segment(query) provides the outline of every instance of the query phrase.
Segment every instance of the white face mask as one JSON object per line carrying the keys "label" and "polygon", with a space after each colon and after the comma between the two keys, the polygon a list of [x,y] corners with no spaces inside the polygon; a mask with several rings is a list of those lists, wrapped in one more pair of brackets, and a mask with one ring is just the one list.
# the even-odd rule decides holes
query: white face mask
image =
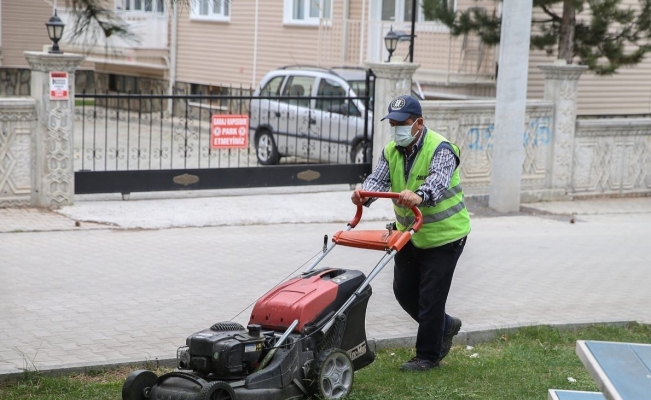
{"label": "white face mask", "polygon": [[412,129],[416,122],[416,121],[410,126],[391,126],[390,131],[392,140],[399,146],[406,147],[410,145],[414,138],[412,135]]}

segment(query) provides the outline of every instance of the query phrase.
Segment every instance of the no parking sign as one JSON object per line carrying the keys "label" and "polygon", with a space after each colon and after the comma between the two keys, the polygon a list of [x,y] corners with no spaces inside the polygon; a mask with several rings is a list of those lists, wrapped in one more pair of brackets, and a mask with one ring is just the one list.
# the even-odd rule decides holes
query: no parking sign
{"label": "no parking sign", "polygon": [[248,115],[221,115],[217,114],[212,116],[211,123],[211,146],[213,149],[228,148],[248,148],[249,143],[249,119]]}
{"label": "no parking sign", "polygon": [[68,73],[64,71],[52,71],[49,73],[50,77],[50,100],[69,100],[69,84]]}

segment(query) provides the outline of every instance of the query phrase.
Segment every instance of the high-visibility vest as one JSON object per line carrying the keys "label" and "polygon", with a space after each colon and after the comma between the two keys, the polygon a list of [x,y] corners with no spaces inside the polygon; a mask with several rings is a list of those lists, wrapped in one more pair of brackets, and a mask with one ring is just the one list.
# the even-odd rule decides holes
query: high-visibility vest
{"label": "high-visibility vest", "polygon": [[[423,216],[423,224],[421,228],[411,239],[413,244],[419,248],[428,248],[441,246],[453,242],[466,236],[470,231],[470,220],[468,212],[463,201],[464,197],[460,182],[458,165],[455,169],[448,188],[434,206],[418,206]],[[437,148],[443,143],[447,143],[451,145],[457,157],[460,157],[460,152],[458,147],[439,134],[431,130],[427,130],[421,148],[416,156],[409,174],[407,182],[405,182],[405,162],[403,154],[396,147],[395,141],[390,142],[385,148],[385,156],[389,164],[391,187],[391,192],[398,193],[406,189],[416,191],[422,184],[428,176],[432,159]],[[394,208],[397,228],[401,231],[406,231],[414,221],[414,215],[411,209],[398,205],[394,198]]]}

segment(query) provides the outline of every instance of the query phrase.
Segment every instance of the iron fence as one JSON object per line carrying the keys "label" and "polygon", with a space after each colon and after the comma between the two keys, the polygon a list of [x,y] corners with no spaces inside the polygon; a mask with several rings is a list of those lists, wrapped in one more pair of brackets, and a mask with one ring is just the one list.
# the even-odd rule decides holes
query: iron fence
{"label": "iron fence", "polygon": [[[219,94],[178,94],[174,95],[131,93],[78,93],[75,98],[75,135],[74,139],[75,169],[77,177],[89,180],[100,177],[89,173],[122,173],[101,175],[113,179],[129,179],[127,172],[166,171],[178,175],[179,170],[218,170],[310,165],[370,165],[373,133],[372,114],[372,90],[368,89],[361,96],[354,93],[327,93],[319,91],[318,95],[312,95],[311,87],[303,91],[291,89],[282,95],[274,93],[256,93],[250,89],[231,87]],[[259,181],[253,175],[248,175],[261,186],[280,185],[267,179]],[[369,75],[366,88],[373,88]],[[250,183],[241,183],[239,187],[257,185]],[[360,168],[354,168],[355,174],[359,175]],[[228,187],[238,187],[232,181]],[[139,173],[140,180],[146,175]],[[265,172],[264,177],[273,176]]]}

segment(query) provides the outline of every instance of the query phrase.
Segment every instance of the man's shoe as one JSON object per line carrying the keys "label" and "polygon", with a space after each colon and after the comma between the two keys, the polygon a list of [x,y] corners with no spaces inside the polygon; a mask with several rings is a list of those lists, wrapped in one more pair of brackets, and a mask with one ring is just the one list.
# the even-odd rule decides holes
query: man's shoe
{"label": "man's shoe", "polygon": [[409,361],[405,363],[400,366],[400,370],[407,371],[426,371],[435,368],[439,367],[439,362],[433,362],[429,360],[422,359],[416,356]]}
{"label": "man's shoe", "polygon": [[451,316],[451,322],[449,328],[444,335],[442,340],[440,361],[441,360],[446,357],[450,350],[451,349],[453,337],[457,335],[462,325],[462,321],[459,319]]}

